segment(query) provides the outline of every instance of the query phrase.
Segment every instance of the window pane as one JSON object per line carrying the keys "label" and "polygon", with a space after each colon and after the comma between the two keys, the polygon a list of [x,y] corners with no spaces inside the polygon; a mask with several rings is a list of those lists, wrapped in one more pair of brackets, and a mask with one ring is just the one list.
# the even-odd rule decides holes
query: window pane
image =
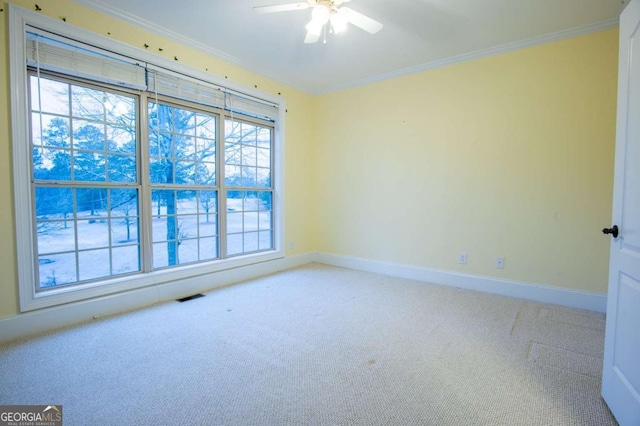
{"label": "window pane", "polygon": [[217,215],[213,214],[207,215],[199,215],[199,237],[211,237],[217,235]]}
{"label": "window pane", "polygon": [[108,248],[101,250],[82,251],[78,253],[79,261],[79,265],[80,281],[107,277],[111,275],[110,268],[110,256]]}
{"label": "window pane", "polygon": [[272,192],[263,191],[259,192],[260,202],[258,206],[259,206],[259,210],[263,211],[272,210]]}
{"label": "window pane", "polygon": [[172,241],[168,242],[160,243],[153,244],[153,268],[161,268],[177,264],[177,248],[178,246],[176,241]]}
{"label": "window pane", "polygon": [[112,269],[114,274],[122,274],[140,271],[139,252],[139,246],[135,245],[136,246],[119,247],[112,249]]}
{"label": "window pane", "polygon": [[[149,110],[149,137],[150,179],[152,184],[209,185],[215,185],[215,116],[199,113],[186,109],[151,102]],[[208,163],[202,162],[208,159]]]}
{"label": "window pane", "polygon": [[111,189],[109,192],[110,199],[111,219],[111,232],[112,244],[116,245],[138,243],[139,239],[138,228],[138,191],[134,189]]}
{"label": "window pane", "polygon": [[122,245],[126,245],[139,242],[138,225],[138,217],[129,216],[127,217],[111,219],[112,244],[113,246]]}
{"label": "window pane", "polygon": [[177,156],[191,161],[195,160],[196,147],[194,138],[180,135],[177,135],[175,139],[176,146],[180,151]]}
{"label": "window pane", "polygon": [[225,165],[225,184],[228,186],[238,186],[236,187],[242,186],[241,173],[241,167],[232,165]]}
{"label": "window pane", "polygon": [[258,198],[258,193],[254,191],[248,191],[244,192],[243,203],[243,211],[258,211],[259,207],[260,200]]}
{"label": "window pane", "polygon": [[197,174],[197,185],[205,185],[216,186],[216,170],[215,163],[201,162],[196,164]]}
{"label": "window pane", "polygon": [[41,254],[55,253],[75,250],[75,230],[73,220],[63,221],[56,220],[52,221],[37,221],[37,240],[38,252]]}
{"label": "window pane", "polygon": [[83,120],[76,120],[73,121],[74,149],[93,150],[104,151],[105,147],[105,137],[102,126],[96,125],[96,123]]}
{"label": "window pane", "polygon": [[152,184],[156,184],[173,183],[173,178],[174,174],[173,170],[174,166],[174,161],[170,159],[160,159],[153,157],[150,160],[150,181]]}
{"label": "window pane", "polygon": [[80,188],[76,190],[77,216],[83,218],[92,218],[89,222],[99,219],[106,219],[107,215],[107,189],[103,188],[90,189],[88,188]]}
{"label": "window pane", "polygon": [[270,169],[257,168],[257,186],[262,187],[270,187],[271,185],[271,176]]}
{"label": "window pane", "polygon": [[244,234],[244,252],[246,253],[258,251],[258,233],[256,232],[248,232]]}
{"label": "window pane", "polygon": [[32,152],[33,158],[33,175],[35,179],[42,180],[48,180],[67,181],[71,179],[71,151],[66,149],[34,148]]}
{"label": "window pane", "polygon": [[271,162],[270,149],[265,149],[259,148],[257,151],[257,166],[269,168],[271,166]]}
{"label": "window pane", "polygon": [[137,181],[137,169],[135,157],[122,155],[109,155],[107,158],[108,162],[107,166],[109,175],[109,180],[113,182],[127,182],[132,183]]}
{"label": "window pane", "polygon": [[181,241],[185,239],[196,238],[198,237],[197,216],[193,215],[180,215],[178,222],[178,239]]}
{"label": "window pane", "polygon": [[75,253],[39,256],[38,260],[39,274],[39,284],[38,289],[49,288],[75,282],[77,281],[76,268],[76,260]]}
{"label": "window pane", "polygon": [[136,105],[135,98],[107,92],[105,95],[104,104],[106,120],[109,123],[117,124],[130,127],[135,127],[136,119]]}
{"label": "window pane", "polygon": [[35,187],[35,201],[36,213],[38,220],[63,219],[73,218],[74,206],[73,190],[69,188]]}
{"label": "window pane", "polygon": [[44,114],[33,117],[33,121],[42,122],[41,145],[51,147],[66,148],[70,148],[70,122],[69,118],[56,117]]}
{"label": "window pane", "polygon": [[210,139],[215,140],[216,136],[216,121],[215,117],[209,115],[199,114],[195,114],[196,122],[196,135],[201,138],[206,138]]}
{"label": "window pane", "polygon": [[198,239],[180,240],[179,247],[179,263],[182,264],[196,262],[198,261]]}
{"label": "window pane", "polygon": [[259,249],[262,250],[273,249],[273,243],[272,232],[270,231],[260,231],[259,234]]}
{"label": "window pane", "polygon": [[225,164],[230,165],[242,165],[242,145],[233,143],[226,143],[225,148]]}
{"label": "window pane", "polygon": [[270,210],[272,196],[270,192],[256,191],[229,191],[227,199],[227,231],[229,235],[227,239],[227,255],[254,252],[273,249],[272,235],[272,214]]}
{"label": "window pane", "polygon": [[225,142],[233,144],[240,141],[241,133],[240,135],[241,124],[240,122],[227,119],[225,122]]}
{"label": "window pane", "polygon": [[243,222],[242,224],[243,214],[241,213],[228,213],[227,216],[227,233],[234,233],[243,232]]}
{"label": "window pane", "polygon": [[209,260],[217,258],[218,256],[217,238],[201,238],[200,241],[199,253],[200,255],[200,260]]}
{"label": "window pane", "polygon": [[215,162],[215,157],[216,151],[215,140],[209,139],[197,138],[197,160],[204,161]]}
{"label": "window pane", "polygon": [[106,137],[108,144],[108,151],[129,154],[136,154],[136,137],[135,128],[131,127],[119,127],[110,125],[106,127]]}
{"label": "window pane", "polygon": [[257,150],[255,147],[243,146],[242,149],[242,164],[245,166],[256,166],[257,158]]}
{"label": "window pane", "polygon": [[74,156],[74,180],[83,181],[92,181],[94,182],[106,180],[105,155],[100,153],[84,151],[75,151]]}
{"label": "window pane", "polygon": [[255,125],[247,123],[241,123],[241,143],[247,145],[256,146],[257,133],[258,127]]}
{"label": "window pane", "polygon": [[77,86],[72,86],[72,103],[73,109],[72,114],[76,117],[89,118],[94,119],[103,117],[104,111],[105,92],[100,90]]}
{"label": "window pane", "polygon": [[109,227],[107,221],[104,219],[100,221],[90,220],[92,221],[82,220],[77,222],[78,244],[78,249],[88,249],[109,247]]}
{"label": "window pane", "polygon": [[259,212],[259,229],[262,230],[267,230],[272,229],[272,213],[268,211],[263,211]]}
{"label": "window pane", "polygon": [[271,130],[267,128],[259,128],[257,134],[257,143],[259,147],[264,148],[270,148],[271,144]]}
{"label": "window pane", "polygon": [[257,231],[258,229],[258,213],[256,212],[250,212],[248,213],[244,213],[243,222],[244,220],[244,231]]}
{"label": "window pane", "polygon": [[138,216],[138,191],[134,189],[113,189],[109,190],[110,200],[111,217],[123,217]]}
{"label": "window pane", "polygon": [[256,168],[252,167],[243,167],[242,170],[242,186],[247,187],[252,187],[256,186],[257,182],[257,172]]}
{"label": "window pane", "polygon": [[199,205],[199,212],[203,214],[203,212],[208,214],[217,212],[217,191],[198,191],[199,202],[198,207]]}
{"label": "window pane", "polygon": [[31,81],[31,90],[34,95],[38,96],[38,87],[40,91],[39,96],[41,103],[41,111],[55,114],[66,115],[70,115],[69,98],[69,85],[66,83],[56,81],[45,78],[34,76]]}
{"label": "window pane", "polygon": [[227,254],[231,256],[231,255],[235,255],[243,253],[243,239],[242,234],[232,234],[227,236]]}
{"label": "window pane", "polygon": [[179,213],[182,214],[193,213],[197,213],[197,208],[196,195],[195,191],[176,191],[178,203]]}
{"label": "window pane", "polygon": [[191,185],[195,184],[196,172],[196,163],[192,161],[177,161],[175,164],[175,181],[172,183],[182,184],[186,184]]}
{"label": "window pane", "polygon": [[163,217],[157,218],[154,216],[152,227],[152,238],[154,242],[161,242],[167,240],[167,218]]}
{"label": "window pane", "polygon": [[167,214],[166,206],[169,204],[173,206],[173,210],[168,214],[175,214],[175,203],[176,191],[172,190],[152,190],[153,210],[158,216]]}

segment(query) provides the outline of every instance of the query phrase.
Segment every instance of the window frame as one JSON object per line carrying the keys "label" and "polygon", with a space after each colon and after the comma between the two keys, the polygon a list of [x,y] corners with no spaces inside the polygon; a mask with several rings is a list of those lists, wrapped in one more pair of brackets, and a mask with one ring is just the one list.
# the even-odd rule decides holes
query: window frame
{"label": "window frame", "polygon": [[[77,191],[94,189],[121,190],[129,189],[137,191],[137,204],[138,240],[137,244],[139,255],[139,269],[136,271],[62,284],[54,288],[74,287],[95,282],[100,282],[120,277],[135,276],[144,272],[144,257],[142,253],[142,212],[141,207],[144,190],[141,177],[141,163],[139,159],[141,146],[140,111],[142,98],[140,94],[131,89],[121,88],[84,79],[46,71],[39,72],[27,67],[27,80],[28,94],[31,95],[31,77],[43,78],[72,86],[98,90],[115,95],[124,95],[136,99],[135,111],[136,117],[135,131],[136,137],[136,180],[132,182],[124,182],[108,180],[100,181],[91,181],[71,179],[65,180],[48,180],[36,179],[33,175],[33,159],[30,155],[29,167],[30,171],[30,194],[33,205],[32,224],[34,235],[34,267],[35,271],[34,282],[35,294],[52,291],[52,288],[43,288],[41,282],[38,286],[40,272],[39,256],[43,254],[38,251],[37,228],[36,198],[35,194],[37,188],[64,188],[71,189],[77,195]],[[74,139],[73,121],[82,119],[73,115],[71,104],[68,118],[70,122],[70,138]],[[73,251],[66,251],[62,254],[74,253],[76,257],[76,269],[80,267],[77,262],[80,254],[93,250],[77,248]],[[73,217],[69,219],[75,227],[86,219],[78,219],[76,208],[77,200],[74,204]],[[33,152],[35,145],[31,145],[33,138],[31,134],[33,126],[29,126],[29,151]],[[75,156],[77,152],[91,152],[69,146],[70,156]],[[33,110],[31,103],[32,96],[27,99],[30,112],[29,123],[32,124]],[[119,247],[111,245],[100,249],[109,249],[110,261],[112,257],[111,250]],[[107,215],[107,220],[113,219],[110,211]],[[37,114],[43,114],[42,104]],[[108,169],[105,169],[105,179],[108,175]],[[75,237],[76,243],[79,237],[76,233]],[[51,253],[56,256],[62,253]],[[43,112],[48,115],[54,114]]]}
{"label": "window frame", "polygon": [[[20,311],[25,312],[153,286],[174,283],[179,287],[180,281],[231,269],[284,258],[284,231],[285,227],[284,202],[284,137],[286,105],[282,97],[229,81],[224,78],[154,55],[148,52],[47,17],[9,3],[9,55],[12,140],[12,164],[14,184],[14,203],[16,248]],[[33,222],[35,214],[31,190],[31,158],[28,80],[28,71],[26,63],[26,33],[29,26],[33,27],[110,51],[125,55],[256,98],[265,100],[278,106],[278,116],[274,123],[272,147],[272,175],[273,250],[240,256],[146,272],[133,275],[111,277],[105,280],[77,284],[36,292],[37,253]],[[140,101],[140,141],[146,138],[144,127],[147,122],[146,111]],[[142,189],[139,215],[152,205]],[[219,194],[218,210],[223,216],[227,206],[222,201],[226,194]],[[148,246],[152,238],[148,234],[140,243]],[[142,162],[147,161],[142,146],[139,154]],[[224,123],[225,115],[221,114],[219,123]],[[220,240],[227,233],[219,233]],[[141,221],[142,233],[146,226]],[[224,137],[216,143],[224,143]],[[151,250],[150,246],[141,250]]]}

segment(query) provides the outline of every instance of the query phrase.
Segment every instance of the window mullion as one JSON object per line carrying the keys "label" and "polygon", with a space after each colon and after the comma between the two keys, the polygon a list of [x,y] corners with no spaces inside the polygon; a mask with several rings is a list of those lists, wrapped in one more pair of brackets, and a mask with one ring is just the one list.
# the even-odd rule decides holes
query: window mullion
{"label": "window mullion", "polygon": [[148,97],[146,93],[142,93],[140,97],[138,116],[139,151],[138,158],[138,170],[141,187],[140,194],[140,210],[139,215],[141,247],[141,269],[143,273],[150,272],[153,266],[152,262],[153,258],[152,247],[152,219],[153,221],[149,167],[150,169],[149,146]]}
{"label": "window mullion", "polygon": [[222,260],[227,257],[227,199],[226,195],[227,191],[225,183],[225,171],[226,143],[225,138],[226,114],[222,113],[219,117],[220,122],[216,129],[217,133],[216,138],[216,167],[218,183],[218,234],[219,256]]}

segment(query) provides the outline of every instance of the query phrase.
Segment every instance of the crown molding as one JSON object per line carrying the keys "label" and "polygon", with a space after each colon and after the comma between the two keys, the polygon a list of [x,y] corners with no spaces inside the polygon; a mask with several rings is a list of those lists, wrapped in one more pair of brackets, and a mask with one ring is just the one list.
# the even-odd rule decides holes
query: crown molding
{"label": "crown molding", "polygon": [[313,95],[320,95],[349,89],[365,85],[447,66],[455,64],[535,46],[576,37],[610,29],[615,28],[619,26],[619,18],[615,18],[557,32],[522,40],[472,52],[466,53],[397,70],[381,74],[368,78],[342,84],[334,85],[323,90],[310,92]]}
{"label": "crown molding", "polygon": [[614,28],[619,26],[619,19],[615,18],[527,39],[424,63],[358,80],[322,87],[306,87],[272,74],[266,73],[263,68],[178,33],[167,29],[144,19],[116,8],[106,6],[96,0],[71,0],[72,2],[122,21],[126,22],[175,42],[188,46],[208,54],[214,57],[259,75],[308,94],[316,96],[344,90],[451,65],[548,43],[567,39]]}
{"label": "crown molding", "polygon": [[95,0],[71,0],[72,2],[84,7],[133,25],[137,27],[175,42],[195,49],[221,60],[240,67],[251,72],[306,93],[310,94],[308,89],[297,85],[272,74],[265,73],[264,69],[252,63],[240,59],[234,56],[176,32],[114,7],[105,5]]}

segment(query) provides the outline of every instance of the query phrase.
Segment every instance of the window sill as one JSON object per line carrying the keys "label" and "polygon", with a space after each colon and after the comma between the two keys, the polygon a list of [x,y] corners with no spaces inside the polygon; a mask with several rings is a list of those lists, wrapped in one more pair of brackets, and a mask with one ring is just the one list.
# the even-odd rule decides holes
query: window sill
{"label": "window sill", "polygon": [[205,275],[283,258],[285,254],[281,251],[271,251],[266,253],[258,253],[235,258],[220,260],[204,264],[191,265],[156,271],[150,273],[133,275],[103,281],[48,290],[32,294],[30,298],[22,298],[21,303],[21,312],[25,312],[106,296],[142,288],[164,284],[173,283],[177,285],[179,281]]}

